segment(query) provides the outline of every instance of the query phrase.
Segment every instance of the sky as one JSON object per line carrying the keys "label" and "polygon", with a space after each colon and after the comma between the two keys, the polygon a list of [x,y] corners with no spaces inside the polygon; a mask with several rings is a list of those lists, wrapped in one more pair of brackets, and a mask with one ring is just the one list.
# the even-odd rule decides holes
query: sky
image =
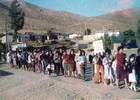
{"label": "sky", "polygon": [[139,7],[140,9],[140,0],[23,0],[25,1],[42,7],[55,10],[60,11],[64,11],[76,14],[80,14],[81,15],[90,17],[94,16],[98,16],[103,15],[107,13],[113,12],[117,10],[120,10],[130,8],[134,8]]}

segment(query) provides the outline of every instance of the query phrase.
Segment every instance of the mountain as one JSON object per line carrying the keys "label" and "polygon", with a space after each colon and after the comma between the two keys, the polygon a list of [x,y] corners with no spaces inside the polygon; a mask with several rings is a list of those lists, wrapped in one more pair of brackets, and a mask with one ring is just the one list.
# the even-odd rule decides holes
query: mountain
{"label": "mountain", "polygon": [[[107,30],[114,31],[124,31],[129,29],[136,30],[136,26],[137,22],[140,18],[140,8],[128,9],[117,11],[105,15],[94,17],[87,17],[79,15],[66,12],[58,11],[56,11],[40,7],[37,6],[26,2],[22,0],[20,0],[20,3],[22,8],[26,15],[25,20],[25,24],[24,29],[19,32],[23,32],[22,33],[29,31],[27,32],[46,33],[47,33],[48,30],[51,29],[56,32],[69,33],[75,33],[84,34],[84,30],[88,28],[90,28],[92,32],[92,33],[102,31],[109,31]],[[8,8],[12,0],[1,0],[0,3],[0,32],[2,32],[4,31],[5,21],[6,17],[5,17],[8,13]],[[8,19],[7,17],[8,22],[10,21],[9,17]]]}
{"label": "mountain", "polygon": [[[86,23],[84,23],[80,26],[83,26],[81,27],[82,29],[84,25],[85,26],[91,29],[93,33],[96,32],[111,31],[121,31],[121,32],[131,29],[134,31],[136,31],[137,25],[138,20],[140,20],[140,8],[135,8],[131,9],[126,9],[118,11],[117,11],[107,14],[100,16],[95,17],[91,17],[87,19]],[[77,28],[76,26],[75,28]]]}
{"label": "mountain", "polygon": [[[78,22],[81,22],[86,19],[86,17],[78,15],[65,12],[57,11],[52,10],[39,7],[23,1],[20,1],[20,4],[22,8],[26,15],[25,19],[25,23],[24,30],[22,30],[23,32],[27,31],[31,31],[39,33],[46,33],[47,31],[48,30],[53,28],[55,30],[53,31],[64,32],[68,31],[66,26],[68,26],[74,24]],[[12,0],[1,0],[0,5],[0,25],[3,25],[4,24],[4,20],[7,13],[8,15],[8,10],[3,8],[1,5],[9,6]],[[5,26],[0,26],[1,27],[3,28]]]}

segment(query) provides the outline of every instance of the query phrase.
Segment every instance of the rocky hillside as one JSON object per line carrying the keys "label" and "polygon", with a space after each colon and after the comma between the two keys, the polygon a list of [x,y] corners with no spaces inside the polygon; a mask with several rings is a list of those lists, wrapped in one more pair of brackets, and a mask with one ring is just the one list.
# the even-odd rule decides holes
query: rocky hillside
{"label": "rocky hillside", "polygon": [[[25,23],[24,29],[20,31],[23,32],[30,31],[38,33],[46,33],[47,31],[48,30],[52,28],[54,29],[54,31],[66,33],[76,33],[83,34],[85,29],[88,28],[90,28],[91,29],[93,33],[99,31],[104,31],[108,30],[115,31],[115,30],[124,31],[128,29],[132,29],[135,30],[137,21],[140,19],[140,10],[139,8],[133,9],[128,9],[120,11],[113,12],[102,16],[92,17],[87,17],[79,15],[69,13],[65,12],[56,11],[44,8],[39,7],[28,3],[21,0],[20,2],[21,6],[26,14]],[[4,27],[5,25],[4,23],[5,17],[7,14],[8,13],[7,6],[9,6],[12,0],[1,0],[0,3],[0,30],[1,32],[4,31]]]}

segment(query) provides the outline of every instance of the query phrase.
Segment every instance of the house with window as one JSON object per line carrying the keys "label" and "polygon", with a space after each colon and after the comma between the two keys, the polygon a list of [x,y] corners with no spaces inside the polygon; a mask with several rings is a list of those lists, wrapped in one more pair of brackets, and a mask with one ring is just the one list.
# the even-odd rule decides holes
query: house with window
{"label": "house with window", "polygon": [[18,34],[18,36],[19,42],[23,42],[32,41],[38,41],[45,42],[43,41],[47,40],[47,35],[33,34],[35,33],[29,32],[28,33],[22,34]]}

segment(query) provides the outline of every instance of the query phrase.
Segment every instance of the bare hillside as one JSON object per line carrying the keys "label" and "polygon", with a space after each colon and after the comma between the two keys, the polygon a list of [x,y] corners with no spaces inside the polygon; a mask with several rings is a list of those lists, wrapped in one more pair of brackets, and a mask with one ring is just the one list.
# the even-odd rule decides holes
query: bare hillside
{"label": "bare hillside", "polygon": [[[124,31],[129,29],[136,30],[136,26],[137,22],[140,18],[140,8],[130,9],[129,9],[118,11],[113,12],[102,16],[92,17],[87,17],[79,15],[66,12],[56,11],[44,8],[39,7],[35,5],[25,2],[21,0],[20,2],[21,6],[26,14],[25,23],[24,29],[19,32],[33,31],[31,32],[42,33],[46,33],[47,31],[48,30],[52,28],[54,29],[54,31],[66,33],[75,33],[84,34],[84,30],[89,27],[92,31],[92,33],[99,31],[104,31],[109,30],[113,31],[117,30],[120,31]],[[8,8],[12,0],[1,0],[0,3],[0,32],[4,32],[5,20],[6,17],[5,17],[8,13]],[[10,21],[9,19],[8,22]]]}

